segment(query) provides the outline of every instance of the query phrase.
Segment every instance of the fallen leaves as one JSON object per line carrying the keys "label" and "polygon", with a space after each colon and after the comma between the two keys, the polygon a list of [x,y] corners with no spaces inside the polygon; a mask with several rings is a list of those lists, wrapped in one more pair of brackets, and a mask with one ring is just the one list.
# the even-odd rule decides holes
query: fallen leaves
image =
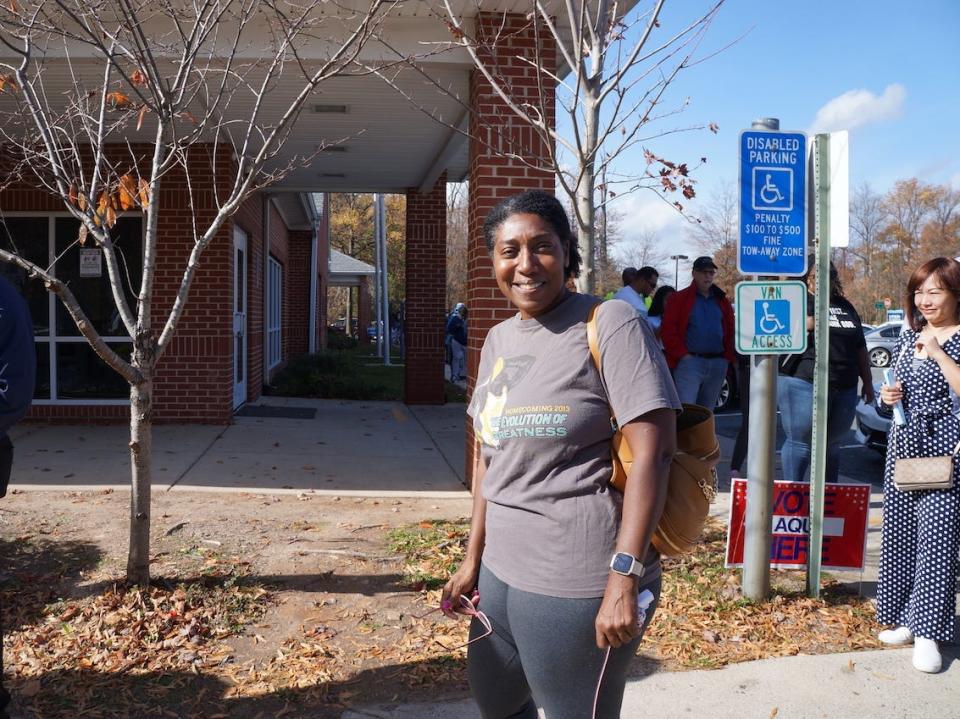
{"label": "fallen leaves", "polygon": [[[219,530],[223,547],[205,548],[205,524],[194,516],[183,526],[171,511],[168,528],[158,527],[157,573],[168,577],[147,590],[127,588],[98,575],[73,596],[61,599],[56,586],[66,560],[40,572],[38,563],[58,540],[59,523],[33,523],[30,534],[9,534],[28,546],[43,529],[45,539],[13,569],[14,585],[3,592],[8,663],[14,689],[35,716],[51,717],[168,716],[302,716],[296,706],[309,707],[313,717],[333,716],[355,697],[435,694],[464,688],[468,620],[449,620],[437,611],[441,583],[462,562],[469,526],[467,521],[426,520],[392,529],[383,524],[326,523],[315,517],[278,522],[264,541],[289,538],[291,530],[315,540],[374,550],[370,557],[321,555],[283,586],[266,588],[250,575],[264,568],[247,563],[257,551],[236,552],[236,544],[250,537]],[[774,573],[778,587],[769,603],[753,604],[740,596],[738,571],[723,569],[724,527],[711,522],[699,552],[665,563],[663,595],[640,651],[658,657],[666,669],[714,667],[764,657],[873,648],[873,610],[866,601],[828,584],[821,600],[812,600],[788,585],[798,574]],[[304,613],[283,610],[306,600]],[[854,663],[844,660],[842,671],[854,671]],[[311,578],[308,591],[301,585],[308,574]]]}
{"label": "fallen leaves", "polygon": [[769,602],[753,603],[741,597],[738,570],[724,569],[725,527],[711,519],[700,549],[692,554],[664,561],[663,591],[657,611],[641,646],[642,652],[653,655],[679,668],[716,668],[732,663],[770,657],[838,652],[877,647],[874,611],[869,600],[845,591],[835,582],[827,582],[820,599],[809,598],[801,591],[802,574],[773,571],[774,592]]}

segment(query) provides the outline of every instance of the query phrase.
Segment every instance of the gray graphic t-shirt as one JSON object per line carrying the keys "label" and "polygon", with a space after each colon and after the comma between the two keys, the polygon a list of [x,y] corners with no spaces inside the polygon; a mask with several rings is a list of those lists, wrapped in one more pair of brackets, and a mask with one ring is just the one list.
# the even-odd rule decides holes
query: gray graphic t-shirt
{"label": "gray graphic t-shirt", "polygon": [[[483,345],[476,389],[467,410],[482,446],[481,456],[487,468],[482,487],[487,502],[486,535],[483,563],[501,580],[521,590],[559,597],[585,598],[603,595],[620,520],[622,495],[607,485],[611,474],[610,441],[613,434],[607,397],[589,352],[585,319],[597,298],[571,293],[552,311],[535,319],[521,320],[518,315],[492,328]],[[598,333],[605,383],[613,390],[612,407],[617,421],[621,426],[654,409],[681,407],[661,350],[649,327],[628,303],[612,299],[598,310]],[[652,548],[646,560],[654,569],[659,561]]]}

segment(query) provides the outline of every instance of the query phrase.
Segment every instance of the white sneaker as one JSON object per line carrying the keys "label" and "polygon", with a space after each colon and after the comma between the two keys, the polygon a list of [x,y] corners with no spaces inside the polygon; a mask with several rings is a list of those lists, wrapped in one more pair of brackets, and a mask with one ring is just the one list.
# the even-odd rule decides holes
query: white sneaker
{"label": "white sneaker", "polygon": [[937,641],[921,637],[916,637],[912,661],[914,668],[920,671],[928,673],[936,673],[940,671],[942,666],[942,661]]}
{"label": "white sneaker", "polygon": [[914,642],[914,636],[911,630],[907,627],[900,626],[895,629],[884,630],[879,633],[878,638],[881,643],[890,646],[902,646],[910,644]]}

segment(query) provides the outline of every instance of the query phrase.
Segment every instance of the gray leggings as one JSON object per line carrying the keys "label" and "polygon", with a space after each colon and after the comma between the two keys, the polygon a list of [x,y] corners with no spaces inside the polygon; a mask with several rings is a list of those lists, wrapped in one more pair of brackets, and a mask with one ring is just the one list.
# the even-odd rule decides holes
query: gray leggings
{"label": "gray leggings", "polygon": [[[472,692],[484,719],[537,719],[537,704],[543,707],[547,719],[590,719],[594,697],[605,653],[596,646],[594,621],[603,598],[576,599],[551,597],[519,590],[503,583],[482,564],[479,577],[480,608],[492,622],[493,634],[471,645],[468,651],[468,677]],[[612,651],[605,671],[596,715],[597,719],[615,719],[619,717],[629,664],[642,637],[642,632],[640,637]],[[652,617],[659,599],[661,581],[658,577],[644,585],[657,597],[646,613],[645,630]],[[483,627],[474,619],[470,632],[471,639],[483,633]]]}

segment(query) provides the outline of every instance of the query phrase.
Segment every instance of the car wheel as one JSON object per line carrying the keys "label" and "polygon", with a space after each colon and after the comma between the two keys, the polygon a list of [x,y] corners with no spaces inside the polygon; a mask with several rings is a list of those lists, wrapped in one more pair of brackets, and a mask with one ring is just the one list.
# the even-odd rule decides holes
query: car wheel
{"label": "car wheel", "polygon": [[886,367],[890,361],[890,354],[887,349],[880,347],[876,347],[869,352],[869,359],[872,365],[876,367]]}
{"label": "car wheel", "polygon": [[731,367],[728,371],[721,386],[714,411],[717,412],[730,408],[734,404],[736,397],[735,371]]}

